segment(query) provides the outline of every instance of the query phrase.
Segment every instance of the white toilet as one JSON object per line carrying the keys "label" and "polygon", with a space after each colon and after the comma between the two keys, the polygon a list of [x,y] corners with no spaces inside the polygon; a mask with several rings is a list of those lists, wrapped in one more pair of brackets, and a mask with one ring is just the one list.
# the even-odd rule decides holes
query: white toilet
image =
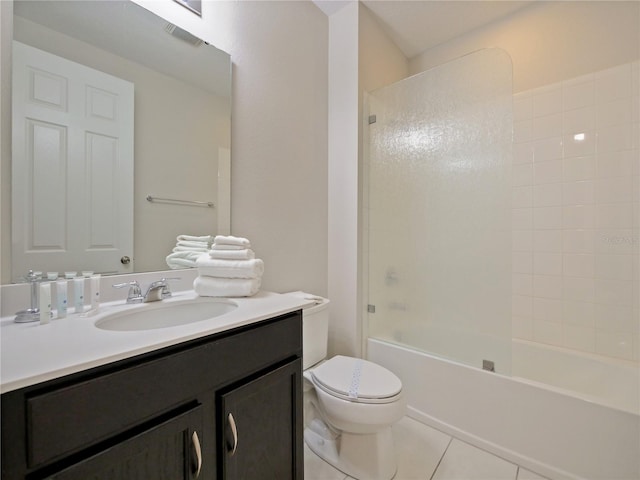
{"label": "white toilet", "polygon": [[304,389],[304,440],[313,452],[344,473],[359,480],[390,480],[396,473],[396,456],[391,428],[405,413],[406,405],[402,392],[402,382],[390,371],[372,362],[352,357],[336,356],[327,360],[328,316],[328,306],[329,300],[301,292],[292,292],[287,295],[312,299],[317,303],[303,309],[303,365],[305,382]]}

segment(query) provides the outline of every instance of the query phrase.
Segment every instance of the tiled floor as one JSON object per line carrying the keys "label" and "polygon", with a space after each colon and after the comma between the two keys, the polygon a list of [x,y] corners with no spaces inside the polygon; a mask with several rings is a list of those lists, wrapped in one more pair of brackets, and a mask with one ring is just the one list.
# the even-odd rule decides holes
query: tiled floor
{"label": "tiled floor", "polygon": [[[404,417],[393,428],[398,458],[398,469],[394,480],[544,480],[544,478],[496,456],[454,438],[408,417]],[[351,478],[335,469],[319,458],[305,444],[305,480],[351,480]]]}

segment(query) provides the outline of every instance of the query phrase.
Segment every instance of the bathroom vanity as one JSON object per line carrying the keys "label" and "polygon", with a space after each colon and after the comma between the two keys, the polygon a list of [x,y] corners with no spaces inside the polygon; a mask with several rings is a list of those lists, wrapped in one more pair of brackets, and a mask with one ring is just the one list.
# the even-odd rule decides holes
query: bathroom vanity
{"label": "bathroom vanity", "polygon": [[[9,347],[2,354],[2,480],[26,479],[140,479],[144,480],[179,479],[303,479],[302,406],[302,332],[301,301],[278,299],[279,295],[260,293],[256,299],[243,299],[251,307],[243,311],[243,304],[231,313],[195,324],[149,332],[110,332],[97,330],[93,319],[52,320],[51,325],[3,325],[2,347]],[[74,322],[83,326],[89,338],[82,339],[82,328],[68,344],[38,349],[38,340],[29,341],[29,333],[42,335],[43,329],[50,329],[52,341],[63,338]],[[42,364],[39,370],[13,375],[7,362],[14,362],[20,351],[39,360],[31,360],[33,365]],[[75,344],[84,357],[74,366],[68,361]],[[96,342],[94,358],[88,358],[86,342]],[[9,343],[22,338],[24,348],[11,347]],[[112,354],[105,360],[104,352],[110,348]]]}

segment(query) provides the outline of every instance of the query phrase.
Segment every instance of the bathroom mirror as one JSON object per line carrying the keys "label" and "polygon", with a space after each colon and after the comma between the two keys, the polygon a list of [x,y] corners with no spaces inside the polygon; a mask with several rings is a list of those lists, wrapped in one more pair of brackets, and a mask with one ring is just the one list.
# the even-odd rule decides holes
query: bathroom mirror
{"label": "bathroom mirror", "polygon": [[[53,207],[35,215],[31,196],[22,206],[23,192],[11,175],[25,166],[13,165],[10,172],[2,171],[3,188],[12,183],[12,212],[22,212],[19,219],[12,222],[11,258],[2,258],[4,263],[18,264],[17,257],[22,251],[34,251],[60,259],[66,256],[70,261],[53,267],[46,262],[30,261],[17,268],[11,268],[11,278],[2,278],[2,283],[16,282],[26,274],[25,267],[45,271],[92,270],[105,274],[143,272],[168,269],[165,258],[176,244],[177,235],[211,235],[229,233],[231,66],[230,56],[132,2],[121,0],[100,1],[14,0],[13,34],[14,42],[14,72],[16,68],[15,41],[127,82],[133,86],[133,131],[132,168],[121,175],[115,170],[103,169],[77,176],[57,172],[59,176],[41,178],[39,187],[28,187],[37,192],[52,188],[56,192],[44,198],[60,198],[60,204],[70,203],[71,191],[104,189],[102,198],[112,199],[105,205],[94,205],[90,198],[83,207],[87,217],[77,231],[71,231],[69,224],[70,214],[59,214],[66,226],[57,228],[49,213]],[[98,230],[108,237],[121,229],[113,219],[132,216],[132,251],[120,251],[115,254],[110,243],[88,239],[93,255],[110,254],[112,259],[84,265],[75,262],[76,255],[66,255],[67,245],[79,237],[90,237]],[[27,170],[33,170],[33,159],[23,141],[16,142],[14,124],[13,163],[19,148],[27,150]],[[115,180],[126,176],[131,186],[120,191]],[[34,230],[45,239],[34,249]],[[67,160],[58,158],[62,170],[71,168]],[[111,203],[119,205],[119,212],[110,207]],[[123,212],[125,201],[131,205]],[[148,201],[149,196],[161,201]],[[30,225],[20,226],[21,221]]]}

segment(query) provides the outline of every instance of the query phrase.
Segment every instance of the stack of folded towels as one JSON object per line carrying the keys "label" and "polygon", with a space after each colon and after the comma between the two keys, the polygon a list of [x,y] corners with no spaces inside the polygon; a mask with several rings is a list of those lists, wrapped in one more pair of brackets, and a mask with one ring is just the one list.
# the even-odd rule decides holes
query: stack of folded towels
{"label": "stack of folded towels", "polygon": [[197,258],[204,253],[208,251],[213,241],[213,236],[204,236],[178,235],[177,242],[171,254],[166,257],[166,263],[171,269],[188,268],[195,268]]}
{"label": "stack of folded towels", "polygon": [[264,270],[264,262],[260,259],[256,259],[248,239],[240,237],[228,236],[216,236],[210,250],[197,258],[196,265],[199,275],[194,281],[193,287],[196,293],[201,296],[222,297],[245,297],[254,295],[259,291]]}

